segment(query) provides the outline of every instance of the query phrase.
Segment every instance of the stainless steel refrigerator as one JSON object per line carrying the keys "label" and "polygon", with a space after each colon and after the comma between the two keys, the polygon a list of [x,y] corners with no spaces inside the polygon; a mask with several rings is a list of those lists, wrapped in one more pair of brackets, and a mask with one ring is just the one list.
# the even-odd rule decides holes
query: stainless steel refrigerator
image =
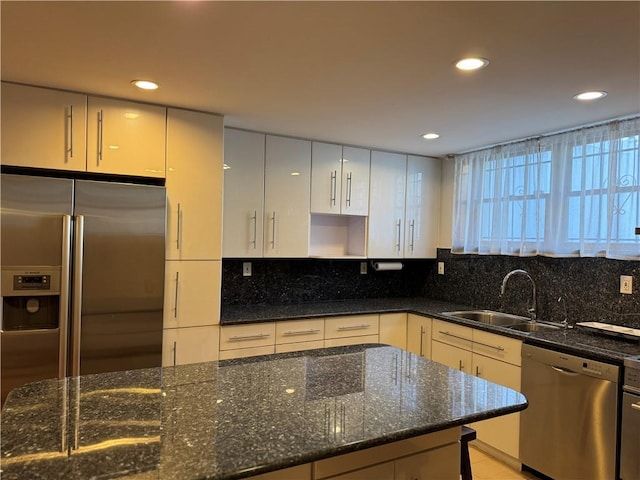
{"label": "stainless steel refrigerator", "polygon": [[160,186],[4,174],[0,177],[1,237],[0,249],[2,310],[0,332],[0,358],[2,402],[11,389],[28,382],[43,379],[157,366],[161,366],[162,340],[166,198],[165,188]]}

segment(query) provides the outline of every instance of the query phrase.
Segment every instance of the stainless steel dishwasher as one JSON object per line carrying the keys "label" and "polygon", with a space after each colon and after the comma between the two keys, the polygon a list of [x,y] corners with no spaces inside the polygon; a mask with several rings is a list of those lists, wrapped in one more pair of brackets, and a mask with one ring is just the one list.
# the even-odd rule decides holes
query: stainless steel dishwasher
{"label": "stainless steel dishwasher", "polygon": [[613,365],[528,345],[522,345],[522,393],[528,398],[529,406],[520,415],[520,460],[522,464],[554,479],[599,480],[616,478],[617,411],[620,367]]}

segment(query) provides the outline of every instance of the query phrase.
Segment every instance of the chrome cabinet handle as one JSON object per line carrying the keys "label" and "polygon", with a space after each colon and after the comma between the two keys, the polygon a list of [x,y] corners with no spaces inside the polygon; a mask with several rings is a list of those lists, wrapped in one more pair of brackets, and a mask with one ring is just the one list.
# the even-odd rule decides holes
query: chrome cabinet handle
{"label": "chrome cabinet handle", "polygon": [[284,332],[282,336],[293,336],[302,335],[315,334],[320,332],[320,329],[310,329],[308,330],[288,331]]}
{"label": "chrome cabinet handle", "polygon": [[174,302],[175,300],[174,314],[174,318],[177,318],[178,311],[179,285],[179,273],[180,272],[176,271],[176,282],[175,295]]}
{"label": "chrome cabinet handle", "polygon": [[103,160],[103,111],[102,109],[98,111],[98,163]]}
{"label": "chrome cabinet handle", "polygon": [[66,115],[68,122],[68,133],[65,137],[65,142],[69,141],[65,148],[66,153],[65,162],[66,162],[68,158],[73,158],[73,105],[69,105],[68,110],[67,108],[68,114]]}
{"label": "chrome cabinet handle", "polygon": [[354,325],[340,326],[336,329],[339,331],[347,331],[354,330],[367,329],[371,327],[371,325],[369,324],[360,324],[358,325]]}
{"label": "chrome cabinet handle", "polygon": [[176,366],[177,356],[177,343],[175,340],[173,343],[173,366]]}
{"label": "chrome cabinet handle", "polygon": [[257,210],[254,210],[253,216],[249,219],[253,221],[253,240],[250,242],[253,246],[253,250],[257,249]]}
{"label": "chrome cabinet handle", "polygon": [[267,338],[271,335],[270,334],[266,334],[262,333],[263,334],[258,334],[239,336],[231,336],[228,341],[240,341],[255,340]]}
{"label": "chrome cabinet handle", "polygon": [[182,216],[181,205],[182,204],[178,203],[177,208],[177,225],[176,232],[177,230],[176,239],[176,246],[177,250],[180,250],[181,246],[181,234]]}
{"label": "chrome cabinet handle", "polygon": [[73,293],[74,300],[72,309],[73,315],[72,363],[71,367],[73,376],[80,376],[80,348],[82,292],[83,271],[84,229],[85,216],[77,215],[75,221],[74,241],[75,247]]}
{"label": "chrome cabinet handle", "polygon": [[425,331],[424,326],[421,325],[420,330],[420,346],[419,353],[420,351],[420,356],[424,356],[423,348],[423,344]]}
{"label": "chrome cabinet handle", "polygon": [[271,218],[272,224],[272,239],[270,243],[272,245],[272,249],[275,249],[276,243],[276,212],[274,211]]}
{"label": "chrome cabinet handle", "polygon": [[347,190],[346,207],[350,207],[351,205],[351,197],[352,177],[352,172],[347,173]]}
{"label": "chrome cabinet handle", "polygon": [[472,343],[480,345],[497,350],[498,351],[502,352],[505,350],[504,348],[500,346],[496,346],[472,340]]}
{"label": "chrome cabinet handle", "polygon": [[479,366],[476,366],[476,376],[480,377],[481,375],[480,376]]}
{"label": "chrome cabinet handle", "polygon": [[397,234],[397,240],[396,247],[398,252],[400,252],[401,246],[401,219],[398,219],[397,224],[396,222]]}
{"label": "chrome cabinet handle", "polygon": [[451,333],[447,331],[439,331],[440,334],[467,341],[472,342],[472,340],[467,338],[456,335]]}
{"label": "chrome cabinet handle", "polygon": [[59,344],[59,378],[65,378],[67,375],[67,359],[68,337],[69,313],[69,288],[71,284],[70,279],[70,274],[71,236],[71,215],[63,215],[62,220],[63,224],[62,229],[62,258],[60,288],[59,313],[59,333],[60,337]]}
{"label": "chrome cabinet handle", "polygon": [[632,403],[631,406],[632,409],[640,411],[640,403]]}
{"label": "chrome cabinet handle", "polygon": [[464,368],[463,361],[461,360],[459,360],[459,369],[461,372]]}
{"label": "chrome cabinet handle", "polygon": [[331,207],[336,205],[337,187],[337,170],[335,170],[331,172],[331,190],[330,203]]}
{"label": "chrome cabinet handle", "polygon": [[415,225],[415,221],[416,220],[412,219],[410,225],[411,234],[410,237],[410,242],[409,246],[412,253],[414,250],[414,243]]}

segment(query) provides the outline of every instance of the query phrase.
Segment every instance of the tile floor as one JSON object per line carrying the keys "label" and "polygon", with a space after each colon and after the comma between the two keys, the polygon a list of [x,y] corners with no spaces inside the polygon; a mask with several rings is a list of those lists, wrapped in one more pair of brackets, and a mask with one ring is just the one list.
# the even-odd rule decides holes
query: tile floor
{"label": "tile floor", "polygon": [[471,462],[472,474],[474,480],[539,480],[539,478],[528,472],[517,471],[487,454],[469,444],[469,451]]}

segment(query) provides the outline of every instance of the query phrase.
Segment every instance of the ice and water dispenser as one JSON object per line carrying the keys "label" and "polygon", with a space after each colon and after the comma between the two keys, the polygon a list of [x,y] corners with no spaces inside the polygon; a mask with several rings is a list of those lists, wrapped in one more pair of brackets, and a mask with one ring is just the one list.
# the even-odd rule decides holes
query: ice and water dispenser
{"label": "ice and water dispenser", "polygon": [[10,267],[4,266],[1,273],[2,311],[1,333],[2,403],[10,390],[29,381],[58,377],[60,366],[60,306],[61,296],[60,279],[61,267]]}

